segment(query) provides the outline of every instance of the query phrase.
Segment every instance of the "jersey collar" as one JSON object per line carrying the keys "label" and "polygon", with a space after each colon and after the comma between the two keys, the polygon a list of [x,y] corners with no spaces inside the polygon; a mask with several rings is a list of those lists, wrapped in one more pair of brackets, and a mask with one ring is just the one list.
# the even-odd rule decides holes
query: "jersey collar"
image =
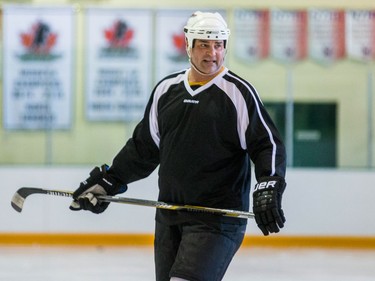
{"label": "jersey collar", "polygon": [[225,67],[223,67],[223,70],[218,73],[215,77],[208,81],[202,82],[202,85],[194,90],[193,91],[192,86],[201,84],[195,83],[194,82],[191,86],[188,80],[189,73],[191,70],[191,68],[187,69],[184,74],[184,84],[186,89],[192,97],[193,96],[194,96],[205,90],[215,83],[225,75],[228,71],[229,70]]}

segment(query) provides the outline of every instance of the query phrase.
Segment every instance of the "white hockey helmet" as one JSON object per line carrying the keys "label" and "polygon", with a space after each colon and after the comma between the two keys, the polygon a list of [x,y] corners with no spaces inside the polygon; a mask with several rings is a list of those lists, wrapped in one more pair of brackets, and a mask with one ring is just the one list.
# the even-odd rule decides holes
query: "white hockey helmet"
{"label": "white hockey helmet", "polygon": [[224,40],[225,44],[228,39],[230,34],[230,30],[228,29],[227,24],[223,18],[218,12],[213,13],[196,11],[189,19],[184,29],[186,39],[188,43],[187,49],[192,48],[194,39],[211,40]]}

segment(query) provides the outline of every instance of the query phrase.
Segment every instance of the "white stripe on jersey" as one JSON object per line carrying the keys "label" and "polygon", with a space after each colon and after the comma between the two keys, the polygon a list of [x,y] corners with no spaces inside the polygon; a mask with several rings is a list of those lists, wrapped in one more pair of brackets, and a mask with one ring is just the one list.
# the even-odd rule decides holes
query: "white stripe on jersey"
{"label": "white stripe on jersey", "polygon": [[157,110],[158,106],[158,102],[161,96],[166,93],[169,89],[171,85],[178,84],[182,81],[184,76],[185,76],[185,73],[182,73],[173,78],[164,80],[158,85],[156,89],[153,97],[153,101],[150,109],[149,118],[150,133],[157,147],[159,147],[160,141],[160,136],[158,124],[158,112]]}
{"label": "white stripe on jersey", "polygon": [[246,150],[247,146],[246,141],[245,134],[249,124],[249,118],[248,109],[244,98],[234,83],[232,83],[226,80],[220,80],[223,82],[215,84],[229,97],[236,109],[237,115],[237,129],[241,146],[242,149]]}
{"label": "white stripe on jersey", "polygon": [[[242,95],[235,85],[233,85],[236,90],[235,92],[225,89],[222,90],[230,97],[236,108],[238,115],[238,128],[239,136],[242,148],[247,149],[245,133],[247,128],[249,124],[248,112],[246,104],[244,99]],[[271,143],[273,148],[272,149],[271,172],[270,176],[275,175],[276,169],[276,149],[277,147],[272,134],[271,130],[268,126],[263,117],[259,107],[259,102],[262,103],[260,98],[257,92],[251,88],[239,78],[228,73],[226,74],[236,80],[245,86],[251,94],[255,103],[258,115],[260,119],[268,134]]]}

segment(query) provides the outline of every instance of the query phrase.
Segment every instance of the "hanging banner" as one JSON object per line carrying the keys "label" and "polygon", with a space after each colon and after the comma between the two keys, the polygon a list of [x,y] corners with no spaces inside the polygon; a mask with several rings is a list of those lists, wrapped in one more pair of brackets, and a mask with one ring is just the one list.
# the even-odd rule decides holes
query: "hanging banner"
{"label": "hanging banner", "polygon": [[[155,60],[156,68],[155,66],[156,82],[173,72],[179,71],[190,67],[189,59],[187,55],[185,39],[184,28],[189,18],[196,10],[178,10],[166,9],[157,11],[156,18],[156,27],[155,40],[156,52]],[[224,11],[220,10],[211,11],[207,9],[207,12],[219,12],[225,20],[226,15]]]}
{"label": "hanging banner", "polygon": [[5,129],[68,129],[71,125],[73,62],[72,58],[73,44],[73,7],[45,7],[17,5],[3,5],[3,63],[4,67],[3,78],[3,91],[4,125]]}
{"label": "hanging banner", "polygon": [[337,60],[344,58],[345,54],[345,11],[341,10],[329,10],[313,9],[309,11],[309,53],[311,58],[321,63],[331,63]]}
{"label": "hanging banner", "polygon": [[307,11],[281,10],[275,9],[271,11],[271,53],[274,58],[284,63],[289,63],[304,59],[307,54]]}
{"label": "hanging banner", "polygon": [[375,10],[352,10],[346,12],[346,44],[348,56],[351,58],[362,61],[367,62],[375,59]]}
{"label": "hanging banner", "polygon": [[267,58],[269,54],[270,19],[270,14],[268,10],[258,10],[236,9],[234,11],[234,44],[232,44],[235,50],[235,55],[240,61],[252,63]]}
{"label": "hanging banner", "polygon": [[92,121],[128,121],[139,120],[143,115],[144,109],[151,91],[150,84],[152,56],[152,40],[153,36],[151,31],[152,21],[151,11],[147,10],[115,9],[95,8],[86,9],[86,37],[85,41],[86,59],[86,114],[88,119]]}

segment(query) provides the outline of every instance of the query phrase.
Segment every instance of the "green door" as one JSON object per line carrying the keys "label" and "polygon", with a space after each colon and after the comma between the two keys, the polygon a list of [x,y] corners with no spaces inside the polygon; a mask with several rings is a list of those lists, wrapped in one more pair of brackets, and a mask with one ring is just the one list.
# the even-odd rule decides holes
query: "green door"
{"label": "green door", "polygon": [[[337,105],[334,103],[294,103],[293,146],[293,167],[336,167],[337,163]],[[285,103],[271,103],[265,103],[266,107],[285,141]]]}

